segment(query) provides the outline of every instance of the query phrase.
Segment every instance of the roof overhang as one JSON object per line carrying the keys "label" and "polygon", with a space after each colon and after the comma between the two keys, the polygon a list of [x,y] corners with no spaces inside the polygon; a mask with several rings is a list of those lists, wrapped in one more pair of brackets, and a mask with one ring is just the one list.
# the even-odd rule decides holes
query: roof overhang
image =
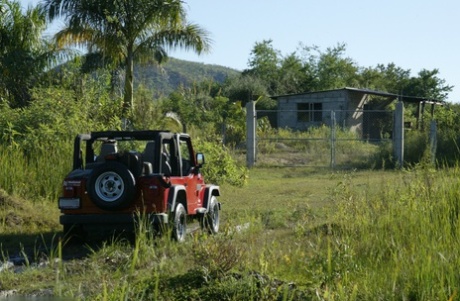
{"label": "roof overhang", "polygon": [[307,95],[323,93],[343,90],[351,92],[360,93],[364,95],[373,95],[388,98],[397,99],[403,102],[420,104],[421,103],[437,105],[443,105],[446,103],[443,101],[420,97],[403,95],[367,89],[362,89],[356,88],[346,87],[344,88],[310,92],[273,96],[270,98],[277,100],[280,98],[283,98],[293,96]]}

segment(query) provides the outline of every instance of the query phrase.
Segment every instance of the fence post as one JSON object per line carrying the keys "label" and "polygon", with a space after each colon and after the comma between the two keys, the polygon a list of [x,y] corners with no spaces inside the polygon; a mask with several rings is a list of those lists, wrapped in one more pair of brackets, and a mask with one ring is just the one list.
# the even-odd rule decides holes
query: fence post
{"label": "fence post", "polygon": [[256,158],[256,123],[257,117],[256,119],[255,102],[253,101],[248,101],[246,104],[246,135],[247,139],[246,144],[247,144],[246,149],[246,153],[247,167],[250,168],[255,164]]}
{"label": "fence post", "polygon": [[432,164],[435,164],[436,163],[436,159],[437,141],[437,124],[435,120],[432,120],[430,123],[430,148],[431,160]]}
{"label": "fence post", "polygon": [[335,111],[331,111],[331,162],[330,164],[332,169],[334,169],[336,164],[335,156],[335,152],[336,134],[336,124]]}
{"label": "fence post", "polygon": [[404,159],[404,106],[402,101],[399,101],[396,105],[394,116],[394,134],[393,139],[394,151],[394,155],[396,159],[399,168],[403,167]]}

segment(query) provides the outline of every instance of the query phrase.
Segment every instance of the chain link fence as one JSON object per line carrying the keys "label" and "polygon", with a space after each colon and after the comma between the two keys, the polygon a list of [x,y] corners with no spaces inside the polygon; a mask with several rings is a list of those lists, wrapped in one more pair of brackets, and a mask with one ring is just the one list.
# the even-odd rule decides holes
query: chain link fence
{"label": "chain link fence", "polygon": [[257,125],[256,142],[256,154],[255,163],[259,166],[298,166],[329,167],[341,169],[352,168],[364,168],[381,167],[383,163],[383,157],[391,154],[393,147],[393,136],[394,116],[393,111],[381,110],[355,110],[351,111],[343,110],[334,111],[308,110],[287,111],[279,110],[275,111],[259,110],[256,114]]}

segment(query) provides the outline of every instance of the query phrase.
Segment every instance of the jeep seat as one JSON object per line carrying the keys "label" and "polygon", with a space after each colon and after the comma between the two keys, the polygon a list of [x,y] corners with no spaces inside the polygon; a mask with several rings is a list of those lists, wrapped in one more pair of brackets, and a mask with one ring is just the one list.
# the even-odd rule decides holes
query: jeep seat
{"label": "jeep seat", "polygon": [[134,151],[126,151],[121,154],[119,161],[129,169],[135,178],[139,177],[143,172],[143,165],[142,158],[141,154],[138,153]]}
{"label": "jeep seat", "polygon": [[104,162],[105,160],[105,156],[109,155],[110,154],[117,153],[118,151],[116,141],[108,141],[110,142],[106,142],[101,145],[101,150],[99,156],[97,157],[97,161],[100,162]]}
{"label": "jeep seat", "polygon": [[151,163],[153,167],[154,161],[155,151],[155,142],[152,141],[147,143],[144,150],[142,154],[143,161]]}
{"label": "jeep seat", "polygon": [[163,152],[161,155],[162,165],[162,169],[161,171],[164,175],[169,176],[172,174],[172,169],[169,160],[169,155]]}

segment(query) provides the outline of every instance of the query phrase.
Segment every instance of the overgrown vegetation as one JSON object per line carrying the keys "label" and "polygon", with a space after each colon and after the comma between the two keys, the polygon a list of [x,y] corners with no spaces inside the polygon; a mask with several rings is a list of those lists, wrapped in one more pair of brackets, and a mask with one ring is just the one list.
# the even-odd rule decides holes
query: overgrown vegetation
{"label": "overgrown vegetation", "polygon": [[[16,290],[21,294],[51,292],[55,295],[82,300],[194,300],[276,300],[280,299],[295,300],[402,300],[457,300],[459,278],[455,268],[460,262],[458,247],[459,223],[458,214],[459,168],[436,170],[420,166],[410,171],[336,172],[317,172],[303,168],[287,169],[252,169],[248,186],[240,188],[224,185],[221,200],[224,207],[224,230],[222,234],[209,237],[197,230],[185,244],[174,243],[167,237],[156,237],[141,223],[138,228],[135,241],[126,240],[123,236],[110,238],[104,242],[91,241],[85,246],[69,245],[50,235],[24,246],[23,252],[31,255],[28,263],[16,273],[14,268],[2,270],[2,291]],[[1,247],[4,257],[19,247],[17,241],[9,241]],[[31,225],[22,224],[22,230],[15,231],[17,238],[29,231]],[[9,237],[13,228],[20,229],[17,223],[9,226],[1,237]],[[87,255],[69,260],[69,255],[83,253]],[[11,200],[3,199],[3,206],[11,205]],[[34,209],[21,206],[21,213]]]}
{"label": "overgrown vegetation", "polygon": [[[257,109],[273,109],[276,104],[269,96],[368,84],[369,88],[398,93],[402,90],[416,96],[444,100],[451,88],[433,71],[424,70],[417,76],[392,64],[363,68],[344,56],[345,46],[341,45],[322,51],[315,47],[304,47],[301,54],[283,56],[266,41],[256,44],[251,54],[249,69],[228,78],[222,69],[211,79],[177,81],[173,89],[162,90],[163,82],[142,80],[136,86],[130,113],[126,114],[128,99],[123,99],[117,67],[106,65],[95,70],[88,65],[90,57],[76,57],[55,69],[44,68],[46,61],[59,55],[40,36],[45,21],[43,12],[32,10],[23,15],[14,1],[0,1],[0,34],[9,38],[0,40],[0,73],[4,75],[0,82],[0,294],[47,294],[85,300],[458,300],[459,278],[456,268],[459,263],[459,156],[460,106],[452,104],[436,108],[434,117],[438,125],[436,157],[433,158],[428,137],[430,116],[425,116],[420,130],[406,130],[405,166],[395,172],[390,139],[378,144],[360,140],[355,133],[345,128],[334,127],[336,159],[347,166],[348,172],[294,166],[306,163],[312,166],[329,159],[331,128],[319,127],[302,132],[273,128],[267,118],[259,119],[257,130],[259,158],[257,167],[249,171],[245,166],[245,102],[257,99]],[[56,202],[61,193],[63,176],[70,170],[73,140],[77,133],[122,129],[162,129],[188,132],[193,138],[196,150],[205,153],[208,164],[202,169],[207,181],[221,185],[223,232],[216,236],[208,236],[197,230],[184,245],[170,241],[168,235],[157,237],[143,222],[139,223],[135,236],[96,237],[84,244],[71,244],[62,234]],[[171,77],[184,79],[176,60],[170,70]],[[412,122],[417,108],[408,107],[405,118]],[[140,79],[146,69],[136,68],[134,75]],[[10,258],[19,258],[20,264],[11,267]],[[153,1],[139,1],[149,6]]]}

